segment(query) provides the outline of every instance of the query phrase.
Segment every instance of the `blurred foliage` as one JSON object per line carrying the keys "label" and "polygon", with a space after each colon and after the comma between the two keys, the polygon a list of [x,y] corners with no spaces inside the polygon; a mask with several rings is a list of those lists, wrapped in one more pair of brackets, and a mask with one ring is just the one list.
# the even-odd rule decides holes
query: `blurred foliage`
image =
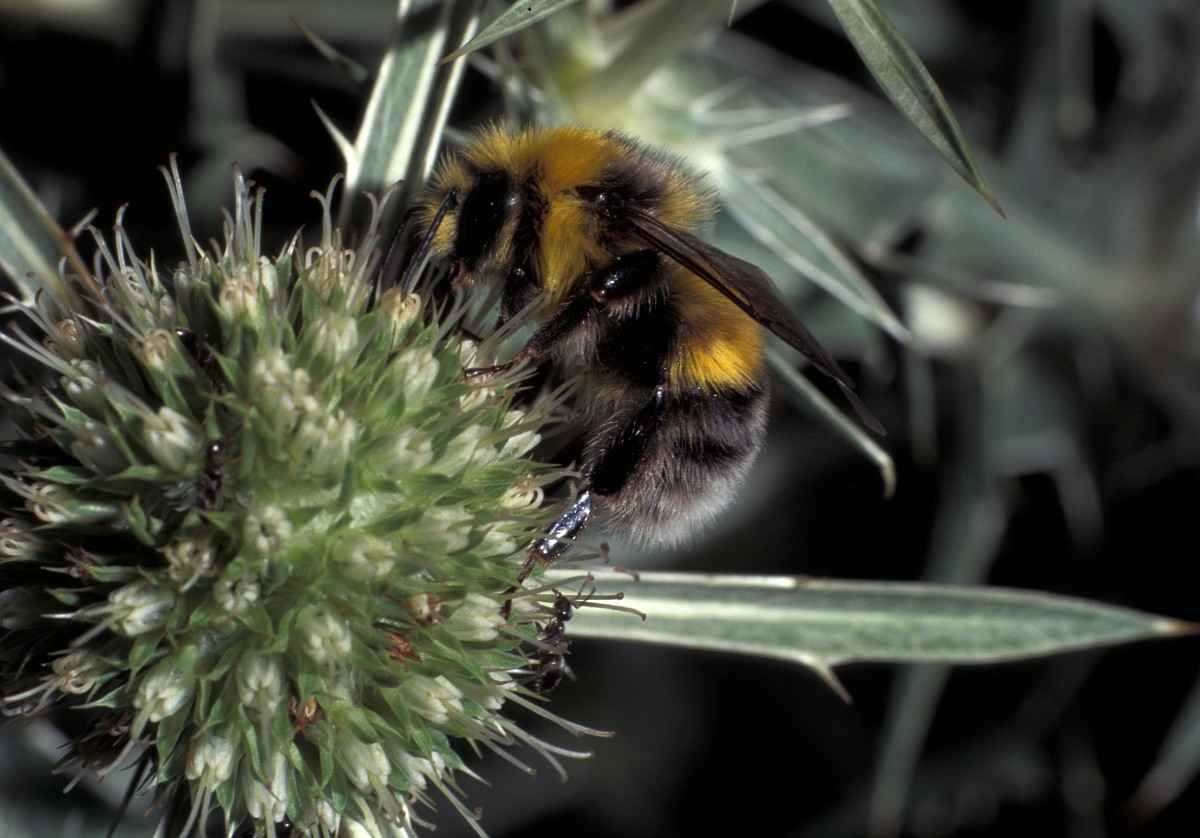
{"label": "blurred foliage", "polygon": [[[886,101],[823,0],[743,4],[727,30],[728,5],[634,4],[613,18],[604,3],[579,3],[472,56],[444,120],[461,131],[488,119],[565,119],[620,128],[687,157],[731,198],[718,228],[719,243],[771,272],[817,334],[861,380],[860,392],[888,427],[899,489],[885,502],[871,463],[783,404],[775,410],[769,449],[722,529],[671,564],[707,570],[1002,584],[1055,591],[1200,620],[1190,566],[1200,545],[1197,201],[1200,167],[1200,9],[1185,0],[1048,0],[986,5],[959,0],[880,0],[899,32],[926,65],[957,116],[1007,220],[966,187]],[[1009,835],[1026,828],[1084,836],[1187,835],[1200,817],[1200,695],[1195,644],[1177,643],[982,669],[852,667],[839,675],[855,702],[849,707],[810,674],[779,664],[583,641],[572,650],[580,681],[555,694],[563,715],[621,731],[563,785],[495,770],[480,795],[491,834],[668,835],[708,832],[842,836]],[[310,220],[307,191],[347,165],[310,103],[342,129],[359,123],[369,89],[306,43],[290,16],[360,66],[376,67],[395,10],[388,3],[102,2],[46,7],[9,0],[0,6],[0,114],[0,144],[58,220],[69,227],[95,206],[103,219],[128,200],[127,223],[157,247],[173,240],[155,165],[179,151],[195,219],[224,199],[230,160],[268,188],[280,232]],[[29,765],[56,759],[45,730],[5,731],[4,789],[25,784]],[[98,828],[117,783],[74,810],[27,805],[36,835],[72,822]],[[463,26],[464,36],[504,9],[495,4]],[[410,147],[435,148],[440,131]],[[457,835],[452,814],[437,834]]]}

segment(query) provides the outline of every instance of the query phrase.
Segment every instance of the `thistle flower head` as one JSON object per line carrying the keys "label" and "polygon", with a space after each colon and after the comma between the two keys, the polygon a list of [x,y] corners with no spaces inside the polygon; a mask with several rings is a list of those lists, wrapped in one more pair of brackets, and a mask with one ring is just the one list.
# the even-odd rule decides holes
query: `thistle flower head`
{"label": "thistle flower head", "polygon": [[24,391],[2,389],[24,432],[6,445],[0,513],[0,705],[8,715],[31,716],[60,706],[86,710],[92,727],[74,743],[62,767],[104,773],[136,761],[135,783],[155,789],[164,804],[163,834],[189,835],[219,810],[228,830],[245,821],[264,836],[288,821],[304,835],[333,835],[356,826],[370,834],[410,834],[421,822],[412,805],[445,800],[475,821],[457,796],[458,740],[478,750],[529,744],[549,758],[565,753],[529,735],[500,711],[513,702],[531,707],[530,669],[552,597],[511,592],[524,547],[553,517],[541,504],[541,486],[559,475],[526,459],[547,416],[547,405],[514,406],[514,375],[468,384],[460,372],[468,347],[455,333],[456,309],[376,287],[373,222],[357,248],[346,248],[325,211],[321,242],[306,249],[295,238],[273,259],[261,254],[261,200],[239,174],[222,246],[209,253],[193,243],[177,172],[165,171],[187,251],[186,262],[171,270],[137,256],[119,218],[111,244],[100,237],[92,276],[70,278],[78,301],[44,290],[6,340],[35,363]]}

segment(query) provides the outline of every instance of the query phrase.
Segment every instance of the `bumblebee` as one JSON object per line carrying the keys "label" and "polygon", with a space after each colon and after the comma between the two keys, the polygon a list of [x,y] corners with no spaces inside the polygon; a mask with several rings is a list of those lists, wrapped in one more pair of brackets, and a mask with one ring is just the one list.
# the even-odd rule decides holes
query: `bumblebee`
{"label": "bumblebee", "polygon": [[546,312],[523,347],[502,365],[465,370],[468,378],[494,373],[525,361],[553,360],[584,376],[579,406],[586,426],[579,493],[564,514],[532,547],[518,578],[525,579],[537,563],[553,563],[598,512],[642,545],[676,545],[729,505],[763,443],[767,418],[768,377],[761,328],[765,327],[803,354],[816,369],[833,379],[868,427],[883,430],[854,393],[849,378],[793,313],[765,272],[698,239],[715,210],[714,196],[703,180],[669,157],[644,148],[621,134],[571,126],[510,130],[487,128],[469,146],[440,160],[416,216],[426,233],[412,265],[419,266],[427,255],[450,264],[456,287],[481,282],[500,283],[500,319],[506,321],[536,300],[544,300]]}

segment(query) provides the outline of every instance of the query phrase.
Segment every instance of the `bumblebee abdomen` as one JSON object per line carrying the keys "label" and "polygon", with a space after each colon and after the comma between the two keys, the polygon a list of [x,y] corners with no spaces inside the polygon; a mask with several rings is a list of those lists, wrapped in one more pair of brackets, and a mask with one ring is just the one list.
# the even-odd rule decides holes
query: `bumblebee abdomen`
{"label": "bumblebee abdomen", "polygon": [[680,393],[662,392],[657,405],[653,400],[631,418],[608,423],[607,432],[598,433],[585,453],[584,464],[594,493],[599,496],[612,520],[640,544],[668,546],[680,543],[715,518],[734,498],[764,441],[767,415],[767,388],[765,379],[760,385],[740,391],[725,393],[695,391]]}
{"label": "bumblebee abdomen", "polygon": [[761,328],[728,299],[698,278],[677,266],[672,266],[671,297],[677,320],[675,343],[667,376],[672,388],[681,392],[693,387],[734,391],[760,386],[767,379]]}

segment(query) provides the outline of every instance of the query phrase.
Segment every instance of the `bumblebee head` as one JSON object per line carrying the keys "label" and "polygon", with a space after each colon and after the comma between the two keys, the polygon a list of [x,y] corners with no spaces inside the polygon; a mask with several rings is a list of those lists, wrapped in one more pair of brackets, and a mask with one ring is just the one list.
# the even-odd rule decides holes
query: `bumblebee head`
{"label": "bumblebee head", "polygon": [[491,171],[480,174],[463,197],[455,217],[455,229],[452,248],[452,256],[469,274],[490,273],[498,269],[509,269],[519,263],[528,244],[529,234],[519,234],[520,229],[532,223],[526,216],[534,210],[528,206],[520,186],[505,171]]}
{"label": "bumblebee head", "polygon": [[449,157],[440,165],[418,215],[434,256],[454,262],[460,275],[472,276],[478,273],[486,273],[511,260],[513,242],[523,203],[520,187],[503,171],[480,171],[464,163],[461,158]]}

